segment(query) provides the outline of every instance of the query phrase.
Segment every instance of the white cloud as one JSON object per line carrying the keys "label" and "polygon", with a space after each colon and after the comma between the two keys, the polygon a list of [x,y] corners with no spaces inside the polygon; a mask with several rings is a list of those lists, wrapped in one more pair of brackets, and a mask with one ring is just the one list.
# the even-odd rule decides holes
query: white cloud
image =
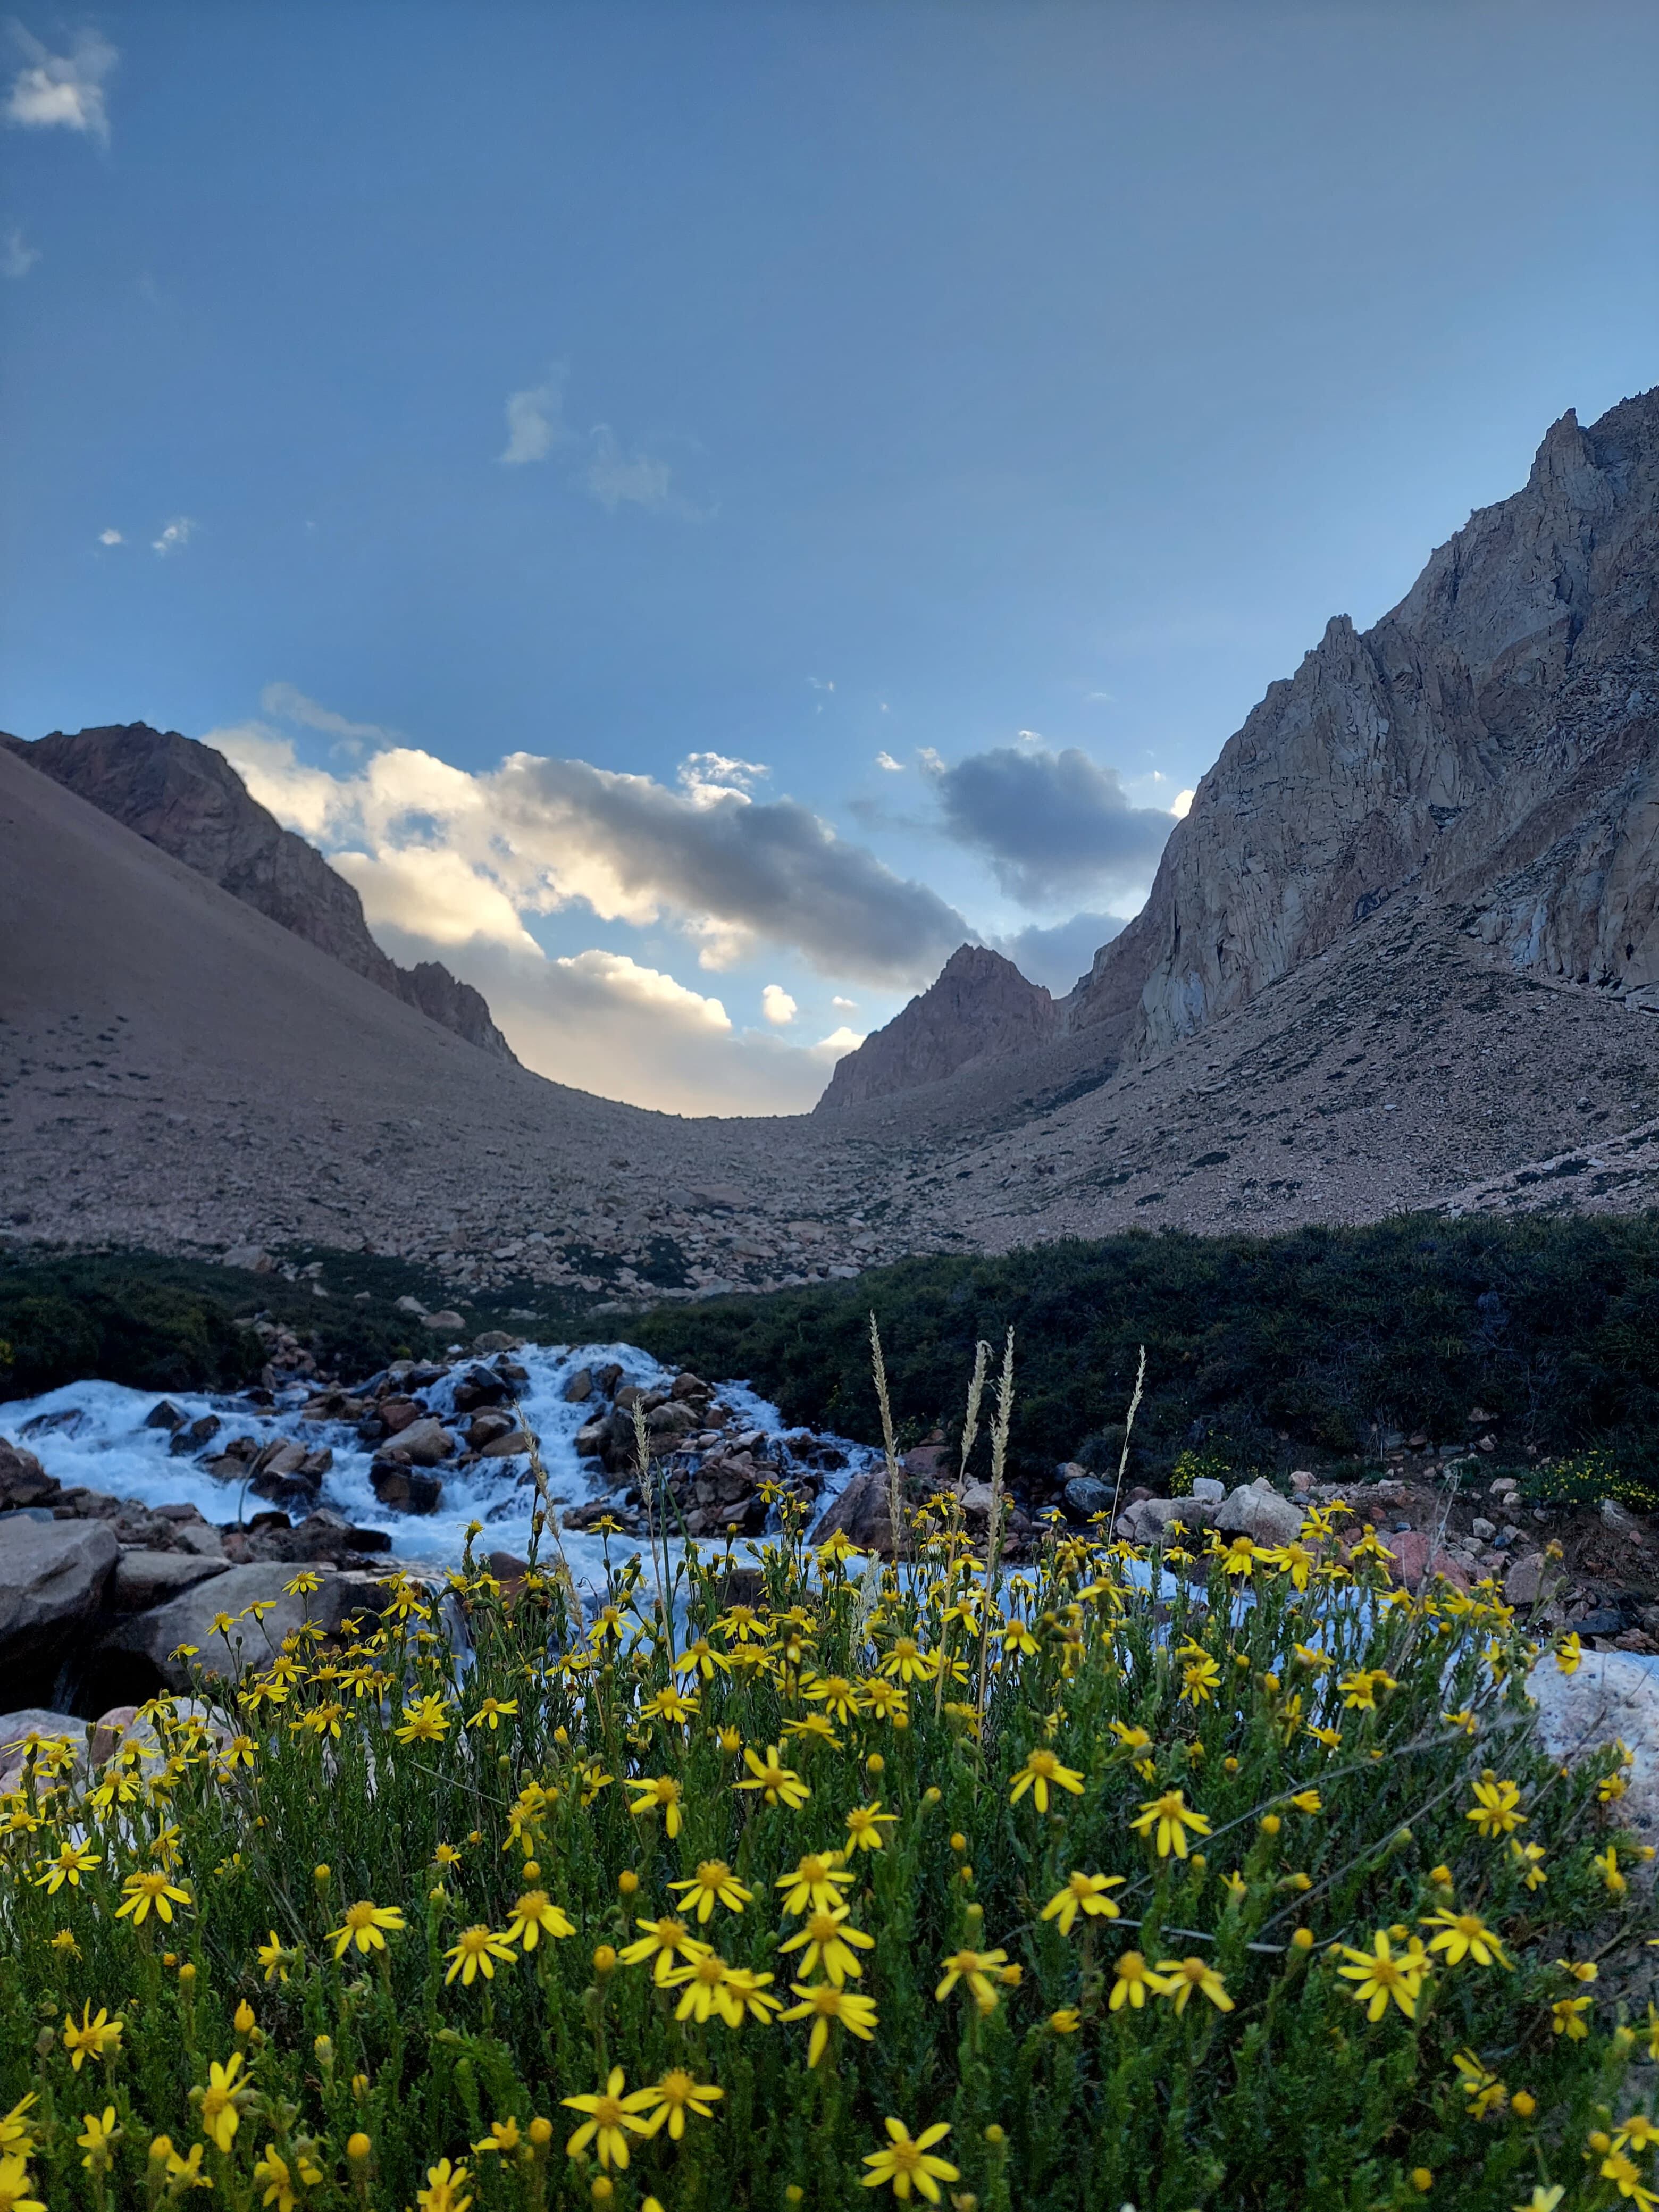
{"label": "white cloud", "polygon": [[11,24],[13,37],[29,58],[12,82],[5,110],[8,121],[27,127],[62,127],[94,137],[106,143],[109,134],[104,83],[118,63],[118,52],[94,31],[78,33],[71,54],[56,56],[18,23]]}
{"label": "white cloud", "polygon": [[903,773],[903,765],[884,749],[875,756],[875,764],[881,769],[889,773]]}
{"label": "white cloud", "polygon": [[267,684],[260,693],[260,703],[264,711],[287,721],[323,732],[344,740],[389,741],[395,734],[381,726],[353,721],[309,697],[290,683],[281,681]]}
{"label": "white cloud", "polygon": [[786,1026],[793,1022],[799,1011],[796,1000],[778,984],[767,984],[762,991],[762,1008],[764,1019],[770,1024],[780,1027]]}
{"label": "white cloud", "polygon": [[524,945],[525,918],[585,905],[599,920],[641,927],[665,922],[698,946],[699,965],[717,971],[752,956],[763,945],[793,949],[823,973],[891,985],[924,982],[970,931],[958,913],[923,884],[900,878],[794,799],[757,799],[734,784],[700,777],[759,775],[759,764],[693,755],[686,788],[566,759],[513,754],[491,770],[471,775],[409,745],[388,745],[349,772],[336,774],[299,762],[292,741],[268,725],[253,721],[208,732],[263,805],[333,854],[361,888],[370,919],[417,929],[419,872],[446,854],[439,942],[456,943],[468,921],[481,940]]}
{"label": "white cloud", "polygon": [[123,534],[118,530],[112,527],[105,530],[100,533],[98,542],[107,548],[124,544]]}
{"label": "white cloud", "polygon": [[607,511],[614,512],[620,504],[628,503],[650,509],[663,509],[671,504],[670,466],[642,453],[625,457],[610,424],[600,422],[590,433],[591,456],[583,477],[587,490]]}
{"label": "white cloud", "polygon": [[814,1054],[831,1061],[858,1048],[866,1040],[862,1035],[842,1024],[810,1048]]}
{"label": "white cloud", "polygon": [[21,223],[13,222],[0,225],[0,276],[16,280],[24,277],[42,258],[40,250],[28,245],[25,240]]}
{"label": "white cloud", "polygon": [[192,518],[179,515],[165,525],[157,538],[152,541],[152,550],[163,557],[187,545],[197,526]]}
{"label": "white cloud", "polygon": [[944,773],[946,765],[942,756],[936,749],[930,746],[918,748],[917,757],[924,770],[933,775]]}
{"label": "white cloud", "polygon": [[1187,788],[1178,792],[1170,809],[1170,813],[1177,819],[1184,818],[1190,810],[1195,793],[1194,788]]}
{"label": "white cloud", "polygon": [[831,1004],[837,1012],[850,1012],[856,1011],[856,1002],[848,998],[838,995],[832,998]]}
{"label": "white cloud", "polygon": [[770,767],[708,751],[689,754],[677,769],[677,781],[699,803],[707,803],[718,797],[731,795],[747,796],[756,782],[770,775]]}
{"label": "white cloud", "polygon": [[1041,744],[1044,741],[1040,733],[1033,730],[1023,728],[1017,732],[1019,741]]}
{"label": "white cloud", "polygon": [[563,394],[568,368],[556,363],[543,384],[509,394],[505,405],[508,434],[507,446],[498,458],[503,465],[516,465],[544,460],[558,447],[572,442],[575,434],[563,419]]}
{"label": "white cloud", "polygon": [[507,895],[468,864],[459,853],[440,847],[416,847],[372,855],[348,850],[331,854],[331,865],[357,888],[371,930],[386,926],[402,929],[436,945],[452,947],[479,940],[531,951],[538,950]]}

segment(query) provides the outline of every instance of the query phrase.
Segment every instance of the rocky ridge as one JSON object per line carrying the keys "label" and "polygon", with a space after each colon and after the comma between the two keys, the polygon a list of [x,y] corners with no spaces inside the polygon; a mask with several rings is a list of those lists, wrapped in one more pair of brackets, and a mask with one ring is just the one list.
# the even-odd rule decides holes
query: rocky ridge
{"label": "rocky ridge", "polygon": [[32,742],[0,733],[0,743],[206,878],[485,1052],[517,1063],[481,994],[434,961],[403,969],[382,951],[368,929],[358,893],[310,844],[285,829],[249,794],[237,773],[218,752],[194,739],[138,723],[52,733]]}
{"label": "rocky ridge", "polygon": [[976,1060],[1015,1054],[1052,1039],[1061,1025],[1048,990],[1029,981],[1012,962],[988,947],[966,944],[953,953],[934,983],[890,1022],[839,1060],[815,1111],[822,1114],[944,1079]]}

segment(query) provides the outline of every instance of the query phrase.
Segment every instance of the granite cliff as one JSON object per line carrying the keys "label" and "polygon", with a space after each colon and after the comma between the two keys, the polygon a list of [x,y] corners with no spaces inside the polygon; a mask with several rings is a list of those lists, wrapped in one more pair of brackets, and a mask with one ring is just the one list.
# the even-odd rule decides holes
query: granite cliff
{"label": "granite cliff", "polygon": [[481,994],[434,961],[405,970],[390,959],[368,931],[358,892],[306,842],[286,830],[249,794],[237,773],[220,754],[194,739],[138,723],[52,733],[32,743],[10,737],[3,740],[20,757],[208,879],[479,1048],[507,1061],[516,1059]]}
{"label": "granite cliff", "polygon": [[1620,404],[1585,430],[1570,411],[1545,436],[1525,489],[1472,520],[1434,554],[1407,598],[1365,633],[1338,616],[1291,679],[1273,684],[1198,787],[1189,814],[1170,836],[1144,911],[1101,952],[1065,1010],[1071,1028],[1101,1025],[1132,1063],[1158,1054],[1249,999],[1404,893],[1415,893],[1507,969],[1585,988],[1632,1006],[1659,1005],[1659,390]]}

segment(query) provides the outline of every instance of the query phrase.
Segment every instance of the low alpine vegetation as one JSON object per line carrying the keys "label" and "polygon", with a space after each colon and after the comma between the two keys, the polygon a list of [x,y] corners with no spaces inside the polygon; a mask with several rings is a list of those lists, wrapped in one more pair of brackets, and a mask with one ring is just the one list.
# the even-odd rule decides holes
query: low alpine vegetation
{"label": "low alpine vegetation", "polygon": [[91,1773],[69,1743],[37,1737],[0,1812],[0,2206],[10,2212],[209,2202],[229,2208],[710,2212],[895,2201],[1026,2212],[1294,2212],[1439,2203],[1470,2212],[1657,2206],[1655,2123],[1627,2076],[1659,2056],[1659,2014],[1626,2018],[1612,1994],[1645,1937],[1637,1844],[1619,1824],[1625,1759],[1614,1745],[1564,1771],[1535,1748],[1527,1677],[1539,1655],[1493,1588],[1404,1594],[1372,1529],[1325,1510],[1277,1550],[1237,1538],[1153,1564],[1123,1544],[1057,1529],[1018,1572],[975,1551],[948,1497],[918,1517],[895,1565],[785,1528],[762,1546],[620,1555],[584,1609],[546,1528],[527,1575],[506,1588],[468,1558],[444,1589],[396,1577],[334,1647],[308,1622],[270,1644],[260,1608],[217,1624],[194,1699],[157,1699]]}

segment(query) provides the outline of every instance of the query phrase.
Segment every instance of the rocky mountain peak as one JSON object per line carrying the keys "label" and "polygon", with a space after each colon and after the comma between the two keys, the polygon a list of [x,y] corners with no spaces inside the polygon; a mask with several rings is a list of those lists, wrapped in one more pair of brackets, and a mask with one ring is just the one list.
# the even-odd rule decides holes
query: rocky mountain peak
{"label": "rocky mountain peak", "polygon": [[1198,787],[1190,812],[1171,835],[1143,913],[1102,951],[1065,1010],[1072,1028],[1103,1027],[1102,1046],[1142,1060],[1193,1034],[1308,959],[1331,950],[1386,901],[1418,897],[1509,967],[1648,1005],[1659,1001],[1659,750],[1655,738],[1659,676],[1659,390],[1620,404],[1586,430],[1570,410],[1546,434],[1523,491],[1481,511],[1434,554],[1405,599],[1365,633],[1338,616],[1291,679],[1273,684]]}
{"label": "rocky mountain peak", "polygon": [[305,841],[286,830],[251,796],[232,765],[216,750],[184,735],[138,723],[53,733],[33,742],[10,738],[2,740],[19,757],[227,891],[487,1053],[517,1064],[482,994],[434,962],[404,969],[391,960],[369,933],[357,891]]}
{"label": "rocky mountain peak", "polygon": [[953,953],[933,984],[838,1063],[815,1112],[828,1112],[944,1079],[976,1060],[1012,1053],[1054,1037],[1060,1023],[1048,990],[1029,981],[1012,962],[987,946],[964,944]]}

